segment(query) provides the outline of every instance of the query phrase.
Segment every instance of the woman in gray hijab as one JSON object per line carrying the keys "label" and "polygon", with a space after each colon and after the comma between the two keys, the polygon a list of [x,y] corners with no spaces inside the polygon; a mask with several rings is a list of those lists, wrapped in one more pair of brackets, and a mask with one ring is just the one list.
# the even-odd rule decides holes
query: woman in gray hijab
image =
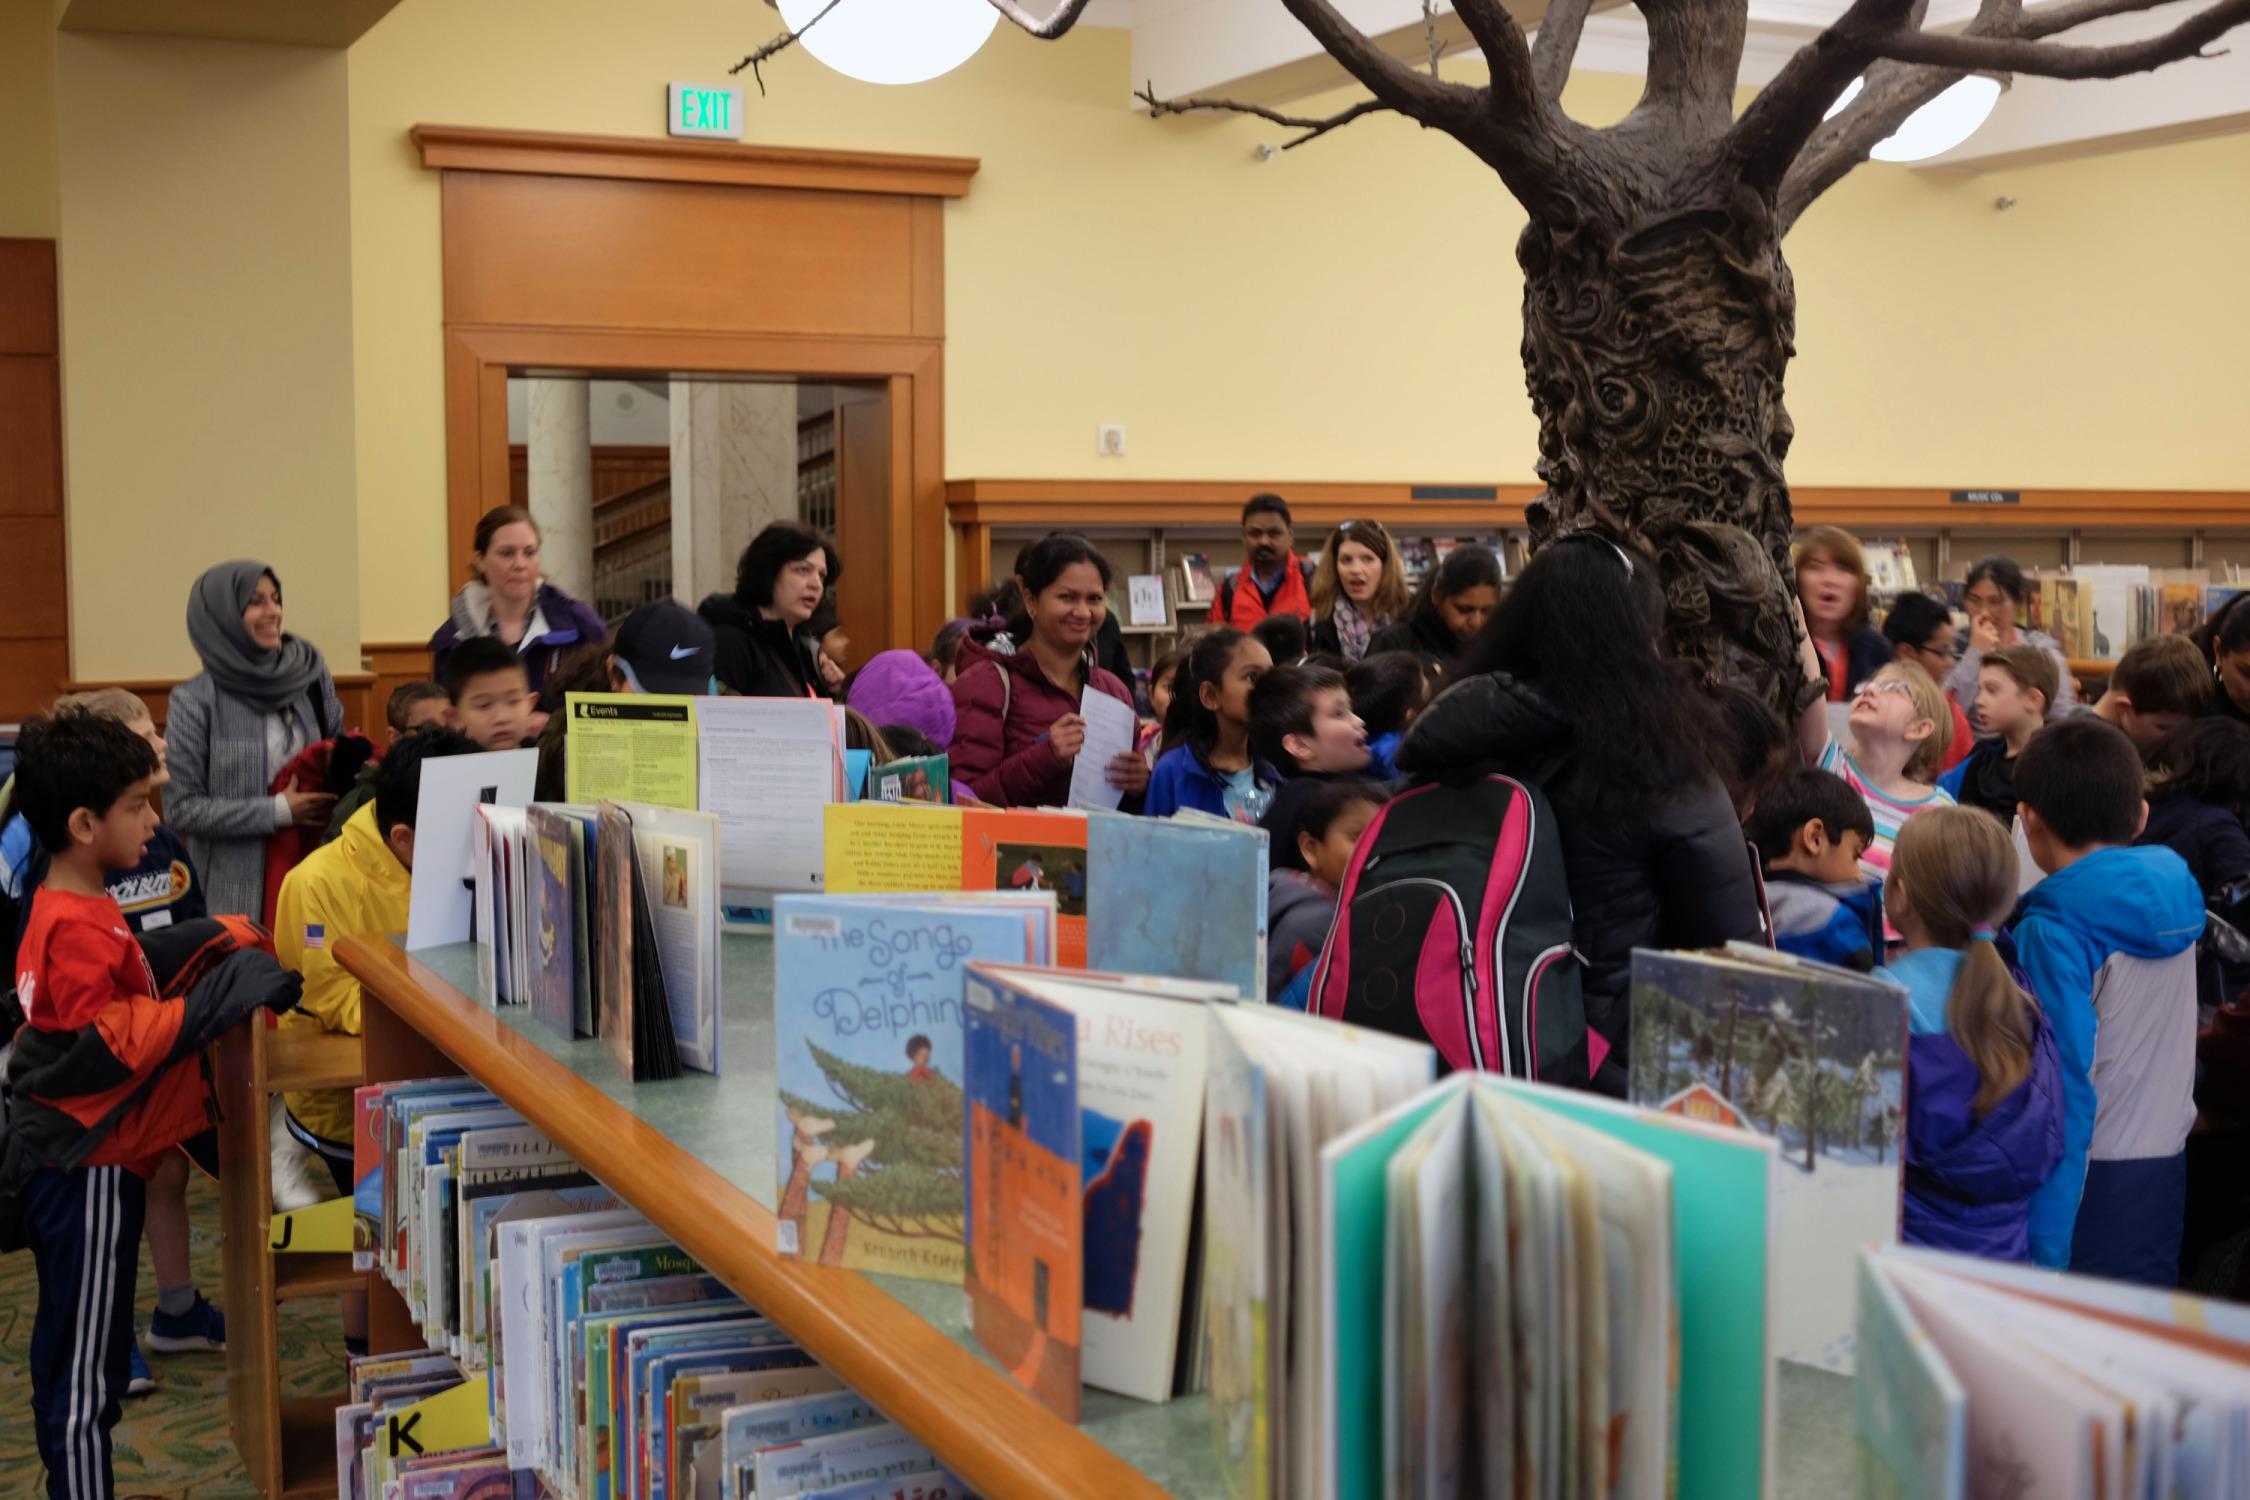
{"label": "woman in gray hijab", "polygon": [[312,830],[324,829],[335,797],[323,792],[268,792],[282,769],[302,750],[341,731],[343,714],[329,670],[316,646],[282,630],[282,597],[277,575],[260,562],[236,559],[203,572],[191,590],[187,614],[188,636],[205,669],[171,693],[165,728],[172,777],[164,796],[167,823],[186,838],[192,859],[203,876],[211,913],[258,916],[262,911],[267,840],[293,824]]}

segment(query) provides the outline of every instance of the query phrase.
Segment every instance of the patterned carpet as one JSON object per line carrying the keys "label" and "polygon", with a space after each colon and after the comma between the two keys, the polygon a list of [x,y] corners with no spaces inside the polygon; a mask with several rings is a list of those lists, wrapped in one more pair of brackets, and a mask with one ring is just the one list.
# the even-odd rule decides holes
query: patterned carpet
{"label": "patterned carpet", "polygon": [[[250,1500],[255,1494],[231,1444],[225,1402],[225,1355],[147,1355],[158,1384],[154,1394],[127,1400],[113,1436],[117,1493],[119,1497],[161,1497],[165,1500]],[[45,1474],[38,1458],[30,1420],[28,1354],[37,1301],[35,1268],[28,1253],[0,1257],[0,1500],[23,1500],[44,1494]],[[281,1310],[281,1357],[287,1394],[310,1397],[341,1386],[341,1330],[335,1301],[286,1303]],[[215,1184],[191,1173],[192,1266],[204,1294],[224,1308],[220,1279],[218,1195]],[[153,1309],[155,1286],[144,1243],[138,1283],[137,1325],[144,1329]]]}

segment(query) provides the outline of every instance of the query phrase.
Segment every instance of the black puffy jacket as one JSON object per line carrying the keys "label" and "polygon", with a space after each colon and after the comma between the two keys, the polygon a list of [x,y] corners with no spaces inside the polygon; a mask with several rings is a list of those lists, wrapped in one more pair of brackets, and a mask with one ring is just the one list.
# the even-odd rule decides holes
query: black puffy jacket
{"label": "black puffy jacket", "polygon": [[713,629],[716,647],[714,676],[733,693],[750,697],[804,697],[815,694],[821,680],[817,666],[817,642],[791,630],[784,621],[768,620],[746,608],[730,593],[714,593],[702,601],[696,613]]}
{"label": "black puffy jacket", "polygon": [[1633,819],[1598,820],[1576,811],[1572,794],[1571,729],[1535,687],[1499,672],[1467,677],[1437,697],[1415,722],[1398,751],[1397,767],[1413,781],[1481,767],[1522,776],[1559,766],[1544,783],[1560,820],[1576,946],[1583,962],[1586,1017],[1611,1048],[1592,1083],[1597,1092],[1626,1095],[1630,1017],[1627,999],[1633,948],[1702,948],[1736,940],[1765,941],[1748,847],[1728,796],[1716,778]]}

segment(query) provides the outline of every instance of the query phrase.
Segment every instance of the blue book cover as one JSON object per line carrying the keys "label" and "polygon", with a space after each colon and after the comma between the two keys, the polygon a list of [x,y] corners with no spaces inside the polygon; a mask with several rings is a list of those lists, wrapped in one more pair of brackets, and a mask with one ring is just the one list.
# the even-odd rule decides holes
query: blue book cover
{"label": "blue book cover", "polygon": [[1198,818],[1146,818],[1096,812],[1087,819],[1088,884],[1100,899],[1088,901],[1086,965],[1092,970],[1206,980],[1227,984],[1248,1000],[1264,999],[1267,910],[1267,838],[1263,829]]}
{"label": "blue book cover", "polygon": [[967,1161],[963,1191],[969,1231],[968,1296],[971,1326],[984,1350],[1035,1398],[1066,1421],[1076,1422],[1080,1399],[1084,1252],[1082,1133],[1078,1073],[1078,1019],[1073,1011],[1037,998],[992,969],[980,965],[966,985]]}
{"label": "blue book cover", "polygon": [[782,1254],[852,1269],[958,1282],[962,1275],[963,978],[971,960],[1016,964],[1041,961],[1052,947],[1053,903],[973,901],[956,893],[946,897],[780,897],[775,905],[775,951],[779,1207],[778,1246]]}

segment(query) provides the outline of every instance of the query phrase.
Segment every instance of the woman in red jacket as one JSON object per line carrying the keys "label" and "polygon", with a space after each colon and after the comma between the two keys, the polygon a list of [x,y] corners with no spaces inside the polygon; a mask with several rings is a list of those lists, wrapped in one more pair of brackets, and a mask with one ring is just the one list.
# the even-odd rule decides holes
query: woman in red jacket
{"label": "woman in red jacket", "polygon": [[[1023,611],[997,632],[982,636],[974,630],[959,646],[953,690],[957,724],[950,749],[952,774],[982,800],[997,806],[1062,806],[1068,801],[1073,764],[1085,741],[1086,723],[1079,710],[1082,695],[1089,687],[1130,707],[1133,694],[1115,675],[1096,666],[1090,649],[1103,616],[1112,570],[1103,555],[1081,536],[1055,532],[1026,548],[1017,558],[1016,575]],[[1146,790],[1148,762],[1129,750],[1110,761],[1106,779],[1129,797]]]}

